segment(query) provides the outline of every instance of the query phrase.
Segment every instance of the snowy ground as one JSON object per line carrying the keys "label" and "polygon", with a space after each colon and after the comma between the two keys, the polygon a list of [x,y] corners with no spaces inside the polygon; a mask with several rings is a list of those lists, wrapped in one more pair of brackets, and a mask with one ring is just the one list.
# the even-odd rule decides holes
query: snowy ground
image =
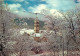
{"label": "snowy ground", "polygon": [[[33,55],[29,55],[32,56],[54,56],[54,52],[51,53],[51,52],[46,53],[48,52],[45,53]],[[80,52],[71,52],[73,53],[69,53],[68,56],[75,56],[80,56]],[[56,53],[58,54],[55,53],[56,56],[63,56],[63,52],[59,52],[61,53]],[[64,56],[67,56],[66,54],[68,53],[64,52]]]}

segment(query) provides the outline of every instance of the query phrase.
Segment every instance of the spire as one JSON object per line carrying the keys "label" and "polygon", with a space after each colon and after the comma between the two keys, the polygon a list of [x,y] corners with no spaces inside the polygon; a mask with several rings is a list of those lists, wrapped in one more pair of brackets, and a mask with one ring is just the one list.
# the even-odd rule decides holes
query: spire
{"label": "spire", "polygon": [[37,13],[35,13],[36,15],[36,19],[38,19],[38,17]]}

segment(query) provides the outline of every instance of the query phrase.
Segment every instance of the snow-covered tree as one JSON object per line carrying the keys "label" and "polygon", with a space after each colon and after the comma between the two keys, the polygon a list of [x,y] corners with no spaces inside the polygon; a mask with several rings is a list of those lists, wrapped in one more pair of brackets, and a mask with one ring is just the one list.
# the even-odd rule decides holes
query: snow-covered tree
{"label": "snow-covered tree", "polygon": [[[2,46],[0,49],[3,49],[1,50],[0,51],[1,51],[3,56],[5,56],[5,55],[4,51],[6,50],[4,50],[7,43],[10,37],[10,33],[9,32],[12,27],[13,23],[13,19],[18,16],[16,16],[16,15],[12,13],[7,10],[6,11],[2,0],[0,2],[1,3],[0,6],[0,46]],[[6,9],[7,9],[7,8],[6,7]]]}

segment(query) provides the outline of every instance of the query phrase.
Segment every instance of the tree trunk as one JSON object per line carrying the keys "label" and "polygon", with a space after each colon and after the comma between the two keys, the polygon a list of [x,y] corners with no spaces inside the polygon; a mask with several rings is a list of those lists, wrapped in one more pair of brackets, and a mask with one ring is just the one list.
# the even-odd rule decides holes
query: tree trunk
{"label": "tree trunk", "polygon": [[68,41],[67,43],[67,56],[68,56]]}

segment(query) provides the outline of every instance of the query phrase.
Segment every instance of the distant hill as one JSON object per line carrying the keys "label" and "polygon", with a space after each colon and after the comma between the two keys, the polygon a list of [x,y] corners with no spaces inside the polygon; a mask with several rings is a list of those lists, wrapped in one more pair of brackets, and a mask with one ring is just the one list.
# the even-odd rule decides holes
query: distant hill
{"label": "distant hill", "polygon": [[[24,24],[26,22],[30,29],[33,29],[34,27],[34,19],[30,18],[29,19],[25,18],[19,19],[20,18],[16,18],[15,20],[14,18],[14,23],[18,25]],[[44,23],[43,21],[39,21],[40,27],[40,29],[43,29]]]}

